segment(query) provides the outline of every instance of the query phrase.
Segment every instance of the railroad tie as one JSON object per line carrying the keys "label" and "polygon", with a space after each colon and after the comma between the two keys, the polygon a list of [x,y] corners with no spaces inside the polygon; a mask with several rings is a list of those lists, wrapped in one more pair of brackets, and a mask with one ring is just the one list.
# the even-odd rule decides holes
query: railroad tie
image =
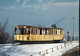
{"label": "railroad tie", "polygon": [[46,54],[48,54],[48,50],[46,50]]}
{"label": "railroad tie", "polygon": [[69,47],[69,42],[68,45]]}
{"label": "railroad tie", "polygon": [[66,44],[64,42],[64,47],[66,47]]}
{"label": "railroad tie", "polygon": [[52,51],[53,53],[53,49],[52,47]]}
{"label": "railroad tie", "polygon": [[58,47],[57,45],[57,49],[58,51]]}
{"label": "railroad tie", "polygon": [[41,52],[39,52],[39,55],[41,55]]}
{"label": "railroad tie", "polygon": [[61,47],[62,49],[62,44]]}

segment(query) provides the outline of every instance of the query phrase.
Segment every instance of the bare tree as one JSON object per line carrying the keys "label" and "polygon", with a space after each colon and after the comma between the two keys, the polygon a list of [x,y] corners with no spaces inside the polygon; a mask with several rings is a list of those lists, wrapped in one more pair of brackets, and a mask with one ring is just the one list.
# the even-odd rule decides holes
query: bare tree
{"label": "bare tree", "polygon": [[4,23],[3,21],[3,25],[0,21],[0,43],[3,43],[1,44],[6,43],[7,43],[7,40],[10,35],[6,32],[7,28],[6,30],[8,23],[9,16]]}
{"label": "bare tree", "polygon": [[7,40],[8,43],[14,43],[14,32],[13,28],[15,27],[12,27],[11,35],[10,36]]}

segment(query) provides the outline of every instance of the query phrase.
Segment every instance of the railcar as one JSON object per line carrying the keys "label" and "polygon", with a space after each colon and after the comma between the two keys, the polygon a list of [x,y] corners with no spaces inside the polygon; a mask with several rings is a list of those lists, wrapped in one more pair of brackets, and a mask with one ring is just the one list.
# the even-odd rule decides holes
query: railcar
{"label": "railcar", "polygon": [[63,33],[63,29],[62,28],[58,28],[46,27],[38,27],[25,25],[17,25],[19,26],[15,26],[15,32],[14,39],[16,42],[25,43],[41,43],[54,42],[59,42],[64,40]]}

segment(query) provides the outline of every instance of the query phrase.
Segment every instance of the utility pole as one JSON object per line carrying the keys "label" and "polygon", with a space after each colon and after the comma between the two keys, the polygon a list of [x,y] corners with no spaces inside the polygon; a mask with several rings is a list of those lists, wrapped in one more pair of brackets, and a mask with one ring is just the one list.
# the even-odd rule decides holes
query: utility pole
{"label": "utility pole", "polygon": [[73,30],[72,37],[72,41],[74,41],[74,16],[72,16],[73,22]]}
{"label": "utility pole", "polygon": [[69,32],[68,30],[67,33],[67,41],[70,41]]}

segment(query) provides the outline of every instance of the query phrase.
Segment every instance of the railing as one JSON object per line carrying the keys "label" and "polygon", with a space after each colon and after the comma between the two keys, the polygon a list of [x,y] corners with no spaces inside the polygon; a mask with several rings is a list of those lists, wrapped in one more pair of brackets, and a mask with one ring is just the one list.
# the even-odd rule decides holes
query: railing
{"label": "railing", "polygon": [[37,53],[32,54],[29,56],[44,56],[44,55],[55,51],[63,48],[68,46],[72,44],[72,42],[68,42],[70,43],[64,43],[64,45],[60,45],[52,48],[41,51]]}
{"label": "railing", "polygon": [[[44,50],[30,55],[31,56],[44,56],[45,54],[49,54],[50,53],[58,50],[71,45],[73,42],[69,42],[67,43],[63,43],[63,45],[61,45],[47,49]],[[18,45],[13,45],[12,47],[7,50],[2,52],[3,54],[1,55],[6,56],[6,55],[9,56],[11,51],[12,53],[14,48],[14,51]]]}

